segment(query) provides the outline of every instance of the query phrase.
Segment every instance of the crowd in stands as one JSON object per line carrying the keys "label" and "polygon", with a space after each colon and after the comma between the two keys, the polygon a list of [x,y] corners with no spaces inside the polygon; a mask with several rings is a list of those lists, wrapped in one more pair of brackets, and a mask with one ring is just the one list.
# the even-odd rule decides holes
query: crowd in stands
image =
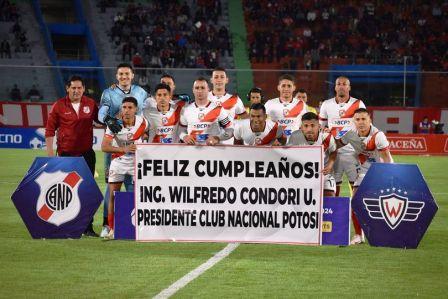
{"label": "crowd in stands", "polygon": [[15,101],[23,101],[21,100],[30,101],[37,101],[42,100],[42,96],[38,89],[37,89],[36,85],[33,84],[31,88],[27,92],[25,97],[22,97],[22,93],[20,89],[17,84],[14,84],[13,88],[10,90],[9,94],[10,100]]}
{"label": "crowd in stands", "polygon": [[0,1],[0,22],[13,22],[13,25],[9,29],[7,36],[3,36],[0,45],[0,58],[12,58],[12,50],[15,53],[23,52],[21,53],[30,52],[30,47],[26,36],[26,32],[20,24],[20,19],[18,10],[16,5],[7,0],[2,0],[4,1]]}
{"label": "crowd in stands", "polygon": [[[197,0],[194,7],[190,7],[186,2],[168,1],[155,1],[148,3],[128,4],[124,11],[115,14],[113,25],[110,29],[110,37],[112,42],[121,49],[121,61],[134,61],[134,66],[141,67],[164,68],[168,67],[205,68],[214,68],[219,65],[221,56],[232,55],[229,33],[227,27],[218,25],[218,20],[222,13],[221,2],[217,0]],[[106,11],[107,7],[115,6],[115,1],[102,0],[99,4],[101,11]]]}
{"label": "crowd in stands", "polygon": [[[345,58],[350,63],[389,64],[402,64],[406,55],[407,63],[421,64],[425,70],[448,70],[448,21],[448,2],[440,0],[427,2],[423,0],[409,1],[402,0],[380,1],[339,1],[323,0],[319,1],[309,0],[299,1],[275,0],[243,0],[246,22],[249,33],[249,56],[253,62],[276,62],[287,61],[291,69],[301,68],[318,69],[321,60],[329,58]],[[297,57],[303,57],[303,66],[297,65]]]}

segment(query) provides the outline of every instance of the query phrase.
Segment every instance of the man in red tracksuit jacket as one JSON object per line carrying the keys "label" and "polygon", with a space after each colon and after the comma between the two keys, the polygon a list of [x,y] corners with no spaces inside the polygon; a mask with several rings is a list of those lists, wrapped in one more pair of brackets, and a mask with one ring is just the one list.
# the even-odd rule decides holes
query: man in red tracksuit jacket
{"label": "man in red tracksuit jacket", "polygon": [[[85,90],[85,86],[82,78],[78,76],[72,76],[67,83],[66,87],[67,95],[63,98],[57,100],[52,107],[47,122],[45,135],[48,157],[54,156],[53,144],[55,133],[57,131],[57,152],[58,156],[83,156],[92,174],[94,175],[96,159],[95,153],[93,149],[93,121],[98,122],[98,108],[94,100],[83,95]],[[83,235],[90,236],[98,236],[94,231],[92,226],[93,218]]]}

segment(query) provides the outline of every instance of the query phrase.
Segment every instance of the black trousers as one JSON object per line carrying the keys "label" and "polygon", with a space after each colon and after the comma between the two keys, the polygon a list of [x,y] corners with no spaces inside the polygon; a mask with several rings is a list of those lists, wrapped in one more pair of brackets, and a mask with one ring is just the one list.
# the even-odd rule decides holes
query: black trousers
{"label": "black trousers", "polygon": [[[85,160],[92,174],[93,175],[94,175],[95,169],[96,159],[96,155],[93,149],[91,149],[81,155]],[[63,152],[59,155],[62,157],[72,157],[73,155],[69,153]]]}
{"label": "black trousers", "polygon": [[[86,152],[82,154],[93,176],[94,176],[96,160],[96,155],[93,149],[91,149]],[[92,231],[93,229],[93,218],[92,218],[89,223],[86,229],[86,231]],[[71,157],[74,155],[64,152],[63,152],[59,155],[62,157]]]}

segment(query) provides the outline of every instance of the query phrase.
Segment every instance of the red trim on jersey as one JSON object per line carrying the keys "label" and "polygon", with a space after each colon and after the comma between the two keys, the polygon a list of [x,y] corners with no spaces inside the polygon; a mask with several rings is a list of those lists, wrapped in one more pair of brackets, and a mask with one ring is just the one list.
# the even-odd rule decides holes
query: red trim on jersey
{"label": "red trim on jersey", "polygon": [[143,120],[139,127],[134,134],[132,138],[132,140],[136,140],[142,137],[147,127],[146,119],[143,118]]}
{"label": "red trim on jersey", "polygon": [[275,123],[274,127],[273,127],[267,135],[261,140],[260,145],[267,145],[271,143],[276,137],[278,129],[278,123]]}
{"label": "red trim on jersey", "polygon": [[111,158],[113,159],[123,156],[125,153],[112,153]]}
{"label": "red trim on jersey", "polygon": [[354,114],[354,111],[358,109],[360,105],[361,101],[362,100],[357,100],[345,111],[344,115],[340,118],[352,118]]}
{"label": "red trim on jersey", "polygon": [[286,116],[286,118],[288,118],[297,117],[302,111],[305,105],[303,101],[301,99],[297,104],[297,105],[292,108]]}
{"label": "red trim on jersey", "polygon": [[222,106],[217,106],[206,114],[201,121],[202,122],[215,122],[221,112]]}
{"label": "red trim on jersey", "polygon": [[185,104],[185,102],[179,102],[177,105],[176,109],[168,120],[167,123],[163,126],[172,126],[177,124],[180,118],[180,114],[182,109]]}
{"label": "red trim on jersey", "polygon": [[237,103],[238,97],[237,95],[233,95],[225,101],[221,103],[221,105],[224,109],[229,110],[234,107]]}
{"label": "red trim on jersey", "polygon": [[376,149],[375,138],[376,140],[376,135],[377,135],[379,131],[378,131],[374,133],[371,138],[366,145],[366,149],[364,150],[369,151],[374,151]]}
{"label": "red trim on jersey", "polygon": [[328,135],[324,140],[322,144],[324,147],[324,151],[326,151],[329,147],[332,135],[330,134],[328,134]]}

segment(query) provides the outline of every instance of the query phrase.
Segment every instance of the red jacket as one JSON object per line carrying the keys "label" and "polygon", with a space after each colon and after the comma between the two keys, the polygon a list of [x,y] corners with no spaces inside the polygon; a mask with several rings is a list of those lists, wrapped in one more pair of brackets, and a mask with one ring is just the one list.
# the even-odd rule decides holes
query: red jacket
{"label": "red jacket", "polygon": [[88,97],[83,96],[80,102],[79,115],[75,111],[68,96],[57,100],[52,107],[47,121],[46,128],[45,137],[54,137],[57,129],[57,151],[59,155],[63,152],[75,156],[79,156],[92,148],[93,144],[93,121],[98,121],[98,108],[94,100]]}

